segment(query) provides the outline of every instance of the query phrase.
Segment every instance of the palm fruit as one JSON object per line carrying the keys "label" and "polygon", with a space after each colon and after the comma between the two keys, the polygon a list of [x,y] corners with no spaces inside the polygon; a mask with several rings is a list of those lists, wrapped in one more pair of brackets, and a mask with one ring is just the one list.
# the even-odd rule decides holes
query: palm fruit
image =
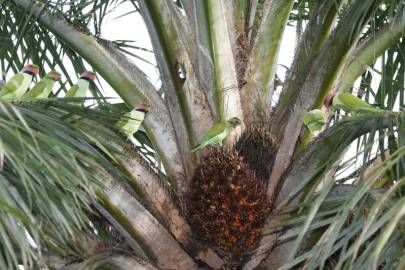
{"label": "palm fruit", "polygon": [[190,186],[190,194],[186,202],[187,217],[195,233],[222,256],[228,266],[239,265],[246,254],[256,248],[259,237],[269,211],[270,207],[266,197],[266,188],[251,169],[244,163],[243,159],[236,151],[223,148],[211,149],[201,160],[201,164],[196,168]]}
{"label": "palm fruit", "polygon": [[239,155],[244,157],[244,161],[255,173],[263,183],[267,183],[270,177],[271,171],[274,164],[276,151],[277,149],[276,144],[268,128],[266,128],[266,124],[256,123],[247,126],[235,146],[235,148],[239,154]]}

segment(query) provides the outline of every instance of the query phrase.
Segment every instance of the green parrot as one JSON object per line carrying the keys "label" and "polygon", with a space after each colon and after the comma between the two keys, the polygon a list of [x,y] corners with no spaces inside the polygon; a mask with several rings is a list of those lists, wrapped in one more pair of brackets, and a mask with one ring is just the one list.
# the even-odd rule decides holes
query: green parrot
{"label": "green parrot", "polygon": [[215,123],[208,131],[206,134],[197,144],[191,151],[192,153],[200,150],[209,145],[213,145],[218,144],[222,146],[223,141],[228,135],[232,130],[232,129],[241,124],[241,121],[236,117],[235,117],[228,120]]}
{"label": "green parrot", "polygon": [[22,97],[24,99],[33,99],[37,98],[39,99],[43,98],[47,98],[51,92],[55,82],[61,79],[61,75],[59,72],[55,71],[51,71],[45,75],[37,84]]}
{"label": "green parrot", "polygon": [[327,119],[325,115],[321,110],[317,109],[308,112],[304,114],[304,124],[312,135],[315,131],[322,130],[327,120]]}
{"label": "green parrot", "polygon": [[143,103],[139,103],[134,106],[134,109],[127,113],[116,123],[116,127],[117,127],[123,131],[127,136],[128,140],[132,138],[134,133],[137,132],[143,121],[147,113],[151,110],[150,106],[147,105]]}
{"label": "green parrot", "polygon": [[[89,87],[90,83],[90,81],[94,81],[96,79],[96,75],[94,72],[86,71],[82,73],[77,83],[70,88],[66,94],[65,97],[86,97],[87,91]],[[81,102],[73,102],[76,104],[82,104],[85,102],[83,101]]]}
{"label": "green parrot", "polygon": [[371,105],[365,101],[349,93],[347,93],[343,92],[343,93],[334,94],[334,93],[329,94],[324,103],[324,104],[327,108],[332,107],[335,109],[341,109],[347,112],[368,112],[370,113],[383,112],[384,110],[376,108]]}
{"label": "green parrot", "polygon": [[29,87],[34,77],[39,74],[39,66],[31,64],[24,67],[21,72],[16,74],[9,80],[5,84],[0,91],[0,100],[4,100],[9,101],[21,98],[25,93]]}

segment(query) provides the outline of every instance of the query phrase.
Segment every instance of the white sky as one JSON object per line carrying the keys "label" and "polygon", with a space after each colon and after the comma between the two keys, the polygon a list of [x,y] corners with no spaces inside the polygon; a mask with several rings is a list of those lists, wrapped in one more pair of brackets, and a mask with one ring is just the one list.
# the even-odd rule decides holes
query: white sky
{"label": "white sky", "polygon": [[[136,41],[131,45],[142,47],[151,51],[153,50],[146,26],[140,14],[138,13],[133,13],[129,15],[121,17],[119,16],[128,12],[128,10],[133,10],[133,6],[129,2],[125,2],[117,7],[114,13],[108,14],[104,21],[109,23],[105,23],[102,27],[102,38],[110,40],[132,40]],[[148,77],[152,84],[158,88],[160,85],[158,70],[157,71],[156,62],[153,53],[147,52],[140,50],[132,51],[154,65],[149,64],[133,57],[130,57],[142,70]]]}

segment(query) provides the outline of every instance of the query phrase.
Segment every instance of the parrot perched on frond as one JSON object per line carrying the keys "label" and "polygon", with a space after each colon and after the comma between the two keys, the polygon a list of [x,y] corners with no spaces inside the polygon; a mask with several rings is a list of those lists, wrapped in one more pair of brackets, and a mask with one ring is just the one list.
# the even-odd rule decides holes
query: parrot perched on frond
{"label": "parrot perched on frond", "polygon": [[51,71],[45,75],[37,84],[22,97],[24,99],[36,99],[47,98],[52,91],[52,89],[56,81],[60,80],[61,76],[60,72],[55,71]]}
{"label": "parrot perched on frond", "polygon": [[341,109],[347,112],[368,112],[370,113],[383,112],[384,110],[374,107],[365,101],[349,93],[347,93],[343,92],[343,93],[334,94],[334,93],[329,94],[324,103],[324,104],[327,108],[332,107],[335,109]]}
{"label": "parrot perched on frond", "polygon": [[[82,73],[77,83],[70,88],[66,94],[65,97],[86,97],[88,88],[89,88],[90,82],[90,81],[94,81],[96,79],[96,75],[94,72],[86,71]],[[82,104],[85,102],[83,101],[79,102],[73,102],[76,104]]]}
{"label": "parrot perched on frond", "polygon": [[24,95],[32,81],[35,76],[39,74],[39,66],[31,64],[24,67],[21,72],[16,74],[9,80],[5,84],[0,91],[0,99],[8,101],[15,100],[20,98]]}
{"label": "parrot perched on frond", "polygon": [[315,109],[308,112],[304,114],[304,124],[312,135],[315,131],[322,130],[325,124],[326,124],[327,118],[325,114],[320,110],[319,109]]}
{"label": "parrot perched on frond", "polygon": [[241,122],[237,117],[233,117],[233,118],[215,123],[208,131],[204,136],[191,151],[191,152],[195,152],[200,150],[209,145],[213,145],[218,144],[222,146],[224,140],[232,130],[232,129],[241,124]]}
{"label": "parrot perched on frond", "polygon": [[134,109],[124,115],[116,124],[116,126],[124,132],[129,140],[132,138],[134,133],[137,132],[141,125],[147,113],[151,110],[150,106],[143,103],[139,103],[134,106]]}

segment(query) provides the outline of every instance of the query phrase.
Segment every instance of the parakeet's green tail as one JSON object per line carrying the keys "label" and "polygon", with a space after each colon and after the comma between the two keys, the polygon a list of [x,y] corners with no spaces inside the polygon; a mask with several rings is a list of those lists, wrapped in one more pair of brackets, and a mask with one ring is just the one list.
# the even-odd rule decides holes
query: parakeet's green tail
{"label": "parakeet's green tail", "polygon": [[202,149],[203,147],[202,148],[201,144],[197,144],[191,151],[191,153],[193,153],[197,151]]}
{"label": "parakeet's green tail", "polygon": [[333,102],[333,106],[337,108],[343,108],[343,110],[357,112],[355,111],[362,112],[381,112],[385,111],[385,110],[377,108],[371,105],[365,101],[349,93],[339,93],[334,97]]}

